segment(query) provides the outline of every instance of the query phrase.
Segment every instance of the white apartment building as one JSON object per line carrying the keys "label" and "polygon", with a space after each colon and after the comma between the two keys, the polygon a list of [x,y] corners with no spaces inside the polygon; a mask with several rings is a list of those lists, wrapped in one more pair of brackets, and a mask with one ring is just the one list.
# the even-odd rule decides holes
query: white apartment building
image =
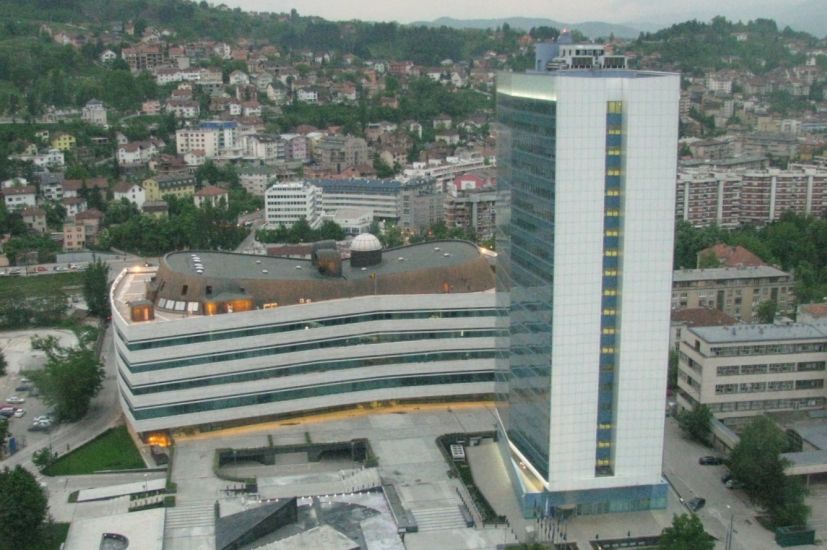
{"label": "white apartment building", "polygon": [[146,201],[146,197],[145,192],[142,186],[136,183],[126,182],[121,182],[114,187],[113,192],[114,200],[118,201],[125,199],[136,206],[140,210]]}
{"label": "white apartment building", "polygon": [[317,228],[321,225],[323,212],[320,188],[305,182],[282,182],[270,186],[265,193],[265,214],[266,224],[273,229],[282,225],[289,227],[302,218],[306,219],[312,228]]}
{"label": "white apartment building", "polygon": [[176,134],[176,151],[180,155],[195,151],[202,151],[206,158],[236,158],[239,154],[238,148],[239,133],[237,124],[233,121],[203,121],[196,127],[177,129]]}
{"label": "white apartment building", "polygon": [[688,328],[683,332],[680,344],[677,402],[681,409],[690,410],[699,404],[707,405],[716,417],[729,426],[737,428],[754,416],[769,412],[823,409],[825,404],[825,365],[827,361],[827,332],[824,325],[790,324],[786,325],[739,325]]}

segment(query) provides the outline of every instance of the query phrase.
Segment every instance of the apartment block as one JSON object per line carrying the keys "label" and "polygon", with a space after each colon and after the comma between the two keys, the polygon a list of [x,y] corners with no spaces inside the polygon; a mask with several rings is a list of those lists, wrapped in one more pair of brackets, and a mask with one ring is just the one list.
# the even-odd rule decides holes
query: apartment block
{"label": "apartment block", "polygon": [[751,322],[755,319],[758,306],[765,301],[775,302],[779,312],[790,312],[794,303],[794,276],[772,266],[745,266],[702,269],[683,269],[674,271],[671,304],[673,310],[687,308],[710,308],[720,310],[743,322]]}

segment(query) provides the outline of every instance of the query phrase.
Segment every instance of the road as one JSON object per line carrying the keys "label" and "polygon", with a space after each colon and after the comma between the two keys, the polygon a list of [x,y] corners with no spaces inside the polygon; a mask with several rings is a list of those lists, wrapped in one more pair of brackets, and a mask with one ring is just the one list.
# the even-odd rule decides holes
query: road
{"label": "road", "polygon": [[665,452],[664,473],[681,498],[685,501],[697,496],[706,499],[706,506],[697,512],[707,532],[716,537],[722,543],[715,547],[722,549],[731,518],[735,528],[735,534],[732,546],[732,550],[762,550],[776,547],[771,533],[759,525],[755,519],[757,512],[743,491],[727,489],[719,478],[727,471],[725,466],[699,466],[698,459],[702,456],[713,455],[722,456],[716,451],[684,438],[681,433],[676,421],[670,417],[666,424],[664,447]]}
{"label": "road", "polygon": [[[111,326],[105,333],[101,357],[104,366],[105,376],[101,390],[91,403],[89,412],[83,419],[75,423],[61,424],[52,430],[50,439],[53,450],[61,454],[76,448],[118,422],[121,412],[120,405],[118,399],[115,365],[114,347]],[[34,469],[31,460],[32,454],[41,448],[39,445],[28,445],[13,455],[0,462],[3,467],[13,467],[19,464],[29,469]],[[20,420],[26,421],[26,417]]]}
{"label": "road", "polygon": [[265,223],[263,211],[262,211],[239,217],[239,223],[251,222],[250,232],[236,249],[236,252],[250,254],[261,253],[263,246],[255,240],[256,231],[262,227]]}

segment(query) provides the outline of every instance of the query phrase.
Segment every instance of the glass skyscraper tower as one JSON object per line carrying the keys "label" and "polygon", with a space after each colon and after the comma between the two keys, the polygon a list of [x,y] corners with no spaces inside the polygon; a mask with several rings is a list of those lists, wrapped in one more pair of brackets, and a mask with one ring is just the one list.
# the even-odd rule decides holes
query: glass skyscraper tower
{"label": "glass skyscraper tower", "polygon": [[525,74],[501,73],[498,77],[498,188],[501,204],[498,214],[497,251],[498,303],[504,335],[499,346],[497,382],[500,446],[526,516],[555,509],[576,509],[582,514],[664,508],[667,492],[661,473],[671,287],[679,89],[678,74],[626,70],[621,58],[603,56],[602,50],[561,43],[550,56],[541,44],[536,70]]}

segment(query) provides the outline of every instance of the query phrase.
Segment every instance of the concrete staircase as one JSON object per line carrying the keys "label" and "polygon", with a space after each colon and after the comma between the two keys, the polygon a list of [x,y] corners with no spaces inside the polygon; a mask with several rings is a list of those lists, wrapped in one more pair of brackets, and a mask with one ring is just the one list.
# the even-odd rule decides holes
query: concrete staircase
{"label": "concrete staircase", "polygon": [[214,529],[215,522],[214,511],[214,501],[210,500],[208,501],[193,501],[181,503],[177,503],[175,507],[166,509],[166,519],[165,528],[167,531],[176,529],[200,527]]}
{"label": "concrete staircase", "polygon": [[420,532],[441,530],[448,529],[462,529],[466,528],[466,524],[458,505],[433,508],[420,508],[411,510],[415,518]]}

